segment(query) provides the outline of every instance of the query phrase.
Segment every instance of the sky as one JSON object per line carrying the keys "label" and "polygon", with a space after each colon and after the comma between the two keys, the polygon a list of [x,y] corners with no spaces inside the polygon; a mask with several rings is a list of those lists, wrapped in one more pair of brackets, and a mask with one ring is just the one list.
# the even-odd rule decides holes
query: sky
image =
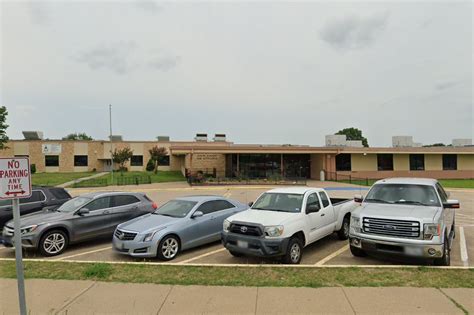
{"label": "sky", "polygon": [[390,146],[393,135],[412,135],[415,141],[427,144],[439,142],[449,144],[453,138],[472,138],[474,133],[473,108],[473,2],[339,1],[276,2],[268,1],[183,2],[127,1],[4,1],[0,3],[1,49],[0,103],[8,108],[9,138],[22,139],[22,130],[42,130],[46,138],[57,139],[73,132],[84,132],[96,139],[107,139],[109,132],[109,104],[112,104],[112,133],[123,135],[124,140],[152,140],[161,135],[170,136],[172,140],[191,140],[196,133],[226,133],[229,141],[244,143],[324,145],[324,137],[346,127],[358,127],[372,146]]}

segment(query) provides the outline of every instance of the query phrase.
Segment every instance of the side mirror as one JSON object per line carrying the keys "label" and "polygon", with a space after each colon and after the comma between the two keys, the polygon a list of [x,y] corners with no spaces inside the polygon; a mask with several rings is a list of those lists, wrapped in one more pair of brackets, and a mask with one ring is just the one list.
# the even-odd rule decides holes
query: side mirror
{"label": "side mirror", "polygon": [[201,217],[205,214],[201,211],[195,211],[191,217],[192,218],[196,218]]}
{"label": "side mirror", "polygon": [[361,195],[355,195],[354,198],[354,202],[358,203],[362,203],[363,201],[363,196]]}
{"label": "side mirror", "polygon": [[83,215],[90,213],[90,210],[86,208],[81,208],[77,213],[77,214],[82,216]]}
{"label": "side mirror", "polygon": [[306,214],[318,212],[320,209],[320,208],[319,204],[315,203],[307,205],[306,210]]}
{"label": "side mirror", "polygon": [[443,203],[443,207],[445,208],[449,208],[456,209],[460,208],[460,204],[458,200],[450,199],[448,200],[446,201],[448,202]]}
{"label": "side mirror", "polygon": [[253,206],[254,202],[252,201],[248,203],[248,206],[251,207]]}

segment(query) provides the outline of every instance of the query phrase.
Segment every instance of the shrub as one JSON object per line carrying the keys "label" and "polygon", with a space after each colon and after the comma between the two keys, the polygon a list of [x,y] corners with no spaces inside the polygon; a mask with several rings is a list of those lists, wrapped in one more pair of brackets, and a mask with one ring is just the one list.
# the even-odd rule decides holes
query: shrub
{"label": "shrub", "polygon": [[30,167],[30,172],[31,174],[35,174],[36,172],[36,165],[35,164],[31,164]]}
{"label": "shrub", "polygon": [[154,171],[155,165],[154,161],[151,159],[150,159],[147,164],[146,167],[146,171],[150,171],[148,172]]}

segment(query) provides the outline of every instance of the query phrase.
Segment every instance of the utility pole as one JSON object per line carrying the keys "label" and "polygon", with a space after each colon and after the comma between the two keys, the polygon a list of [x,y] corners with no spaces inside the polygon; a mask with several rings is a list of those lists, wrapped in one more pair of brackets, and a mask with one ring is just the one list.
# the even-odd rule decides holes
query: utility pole
{"label": "utility pole", "polygon": [[110,151],[111,173],[111,183],[113,186],[113,159],[112,152],[113,154],[112,141],[112,106],[113,105],[109,104],[109,116],[110,134]]}

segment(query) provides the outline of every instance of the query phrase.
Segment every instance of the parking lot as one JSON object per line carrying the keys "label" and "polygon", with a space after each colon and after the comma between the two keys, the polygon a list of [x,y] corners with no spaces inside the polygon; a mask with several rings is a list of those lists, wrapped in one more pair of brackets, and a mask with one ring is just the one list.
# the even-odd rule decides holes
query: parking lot
{"label": "parking lot", "polygon": [[[363,258],[353,257],[349,250],[348,242],[338,240],[335,234],[306,247],[300,264],[325,266],[332,265],[416,265],[423,264],[423,261],[407,260],[397,260],[371,256]],[[190,187],[185,184],[156,184],[140,186],[128,187],[129,190],[144,192],[159,205],[177,196],[192,195],[221,195],[247,203],[256,199],[259,194],[273,187],[257,186],[247,186]],[[456,210],[456,236],[452,250],[451,266],[474,266],[474,190],[452,189],[450,198],[457,199],[461,202],[461,209]],[[61,255],[45,259],[50,260],[122,262],[149,262],[160,263],[159,259],[138,259],[118,254],[112,250],[110,238],[81,244],[72,245]],[[184,252],[170,263],[179,264],[270,264],[280,263],[278,261],[247,257],[239,258],[231,256],[220,243],[215,243]],[[327,188],[330,197],[352,198],[354,194],[365,193],[367,188],[359,188],[349,185],[330,183],[309,182],[308,185]],[[14,258],[14,249],[0,246],[0,258]],[[24,254],[24,258],[35,259],[44,258],[33,251],[27,250]],[[91,191],[91,189],[70,189],[71,194],[76,195]],[[119,190],[127,190],[126,188],[120,186]]]}

